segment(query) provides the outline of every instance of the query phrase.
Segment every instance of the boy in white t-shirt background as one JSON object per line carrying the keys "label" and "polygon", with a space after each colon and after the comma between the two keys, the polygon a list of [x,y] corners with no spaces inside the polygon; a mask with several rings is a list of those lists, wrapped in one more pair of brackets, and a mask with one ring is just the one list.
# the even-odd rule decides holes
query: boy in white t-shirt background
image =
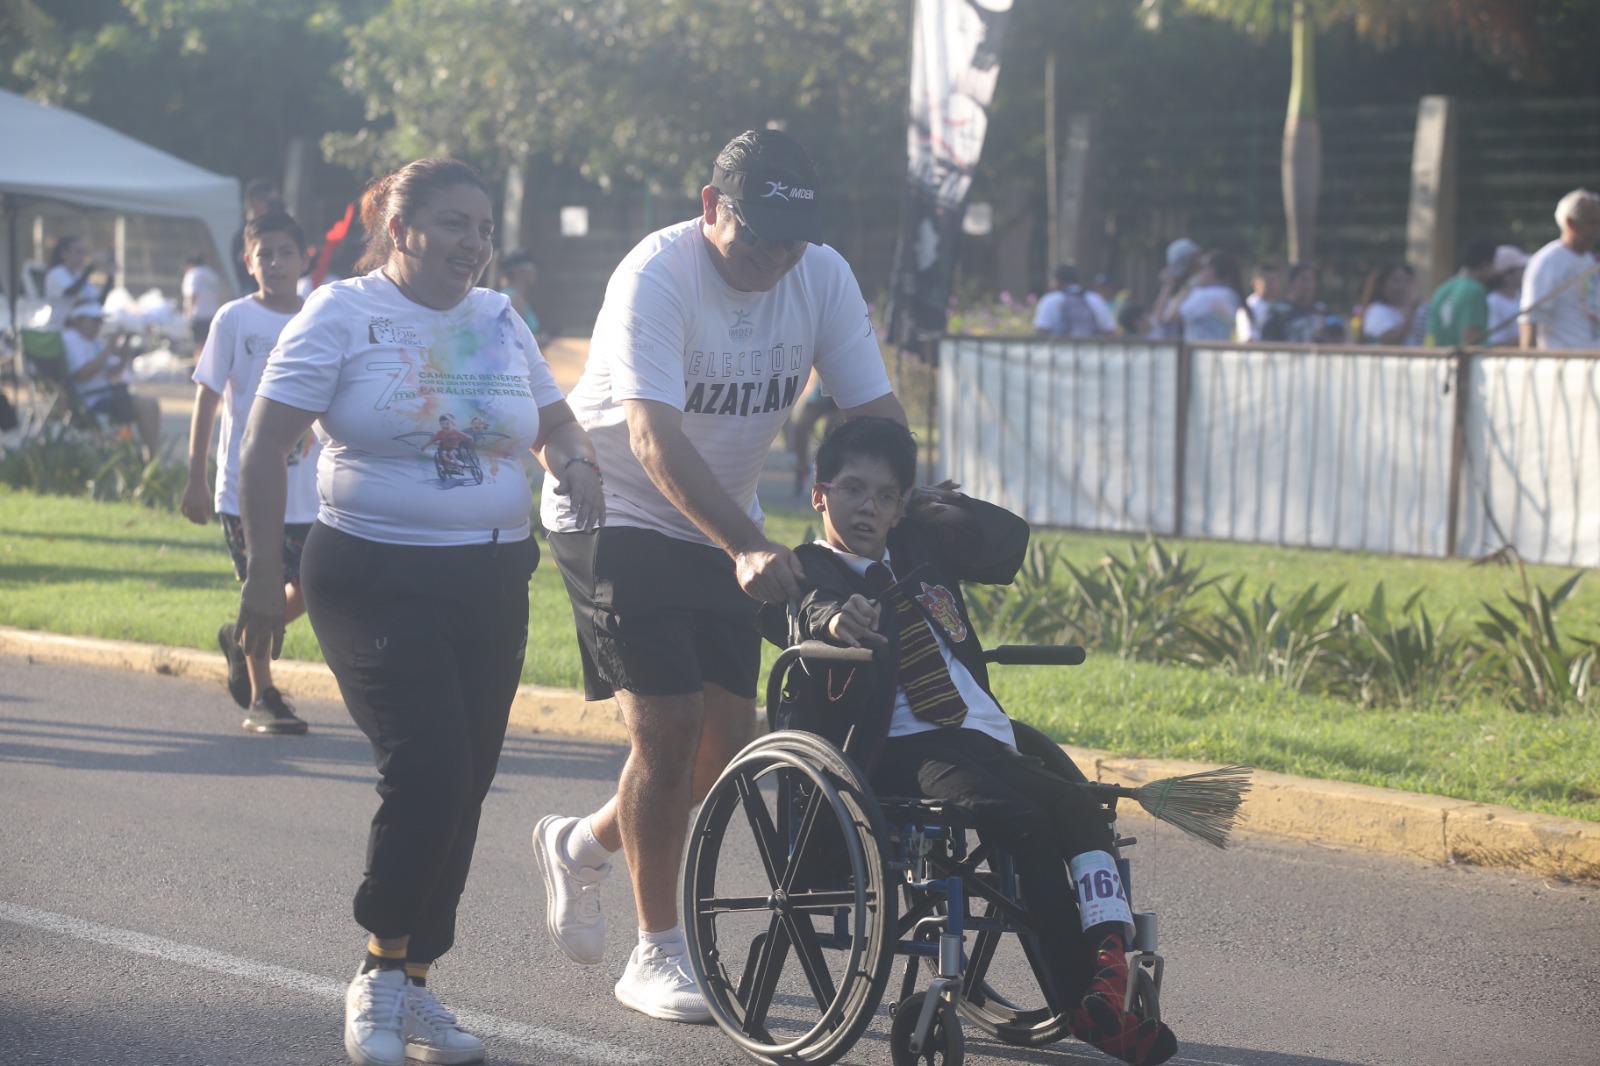
{"label": "boy in white t-shirt background", "polygon": [[[258,292],[223,305],[214,315],[193,378],[197,385],[190,435],[188,480],[180,510],[195,524],[210,523],[214,507],[239,581],[246,577],[247,556],[240,510],[240,459],[244,429],[267,360],[281,332],[303,305],[296,285],[307,264],[307,241],[299,224],[285,212],[277,211],[255,217],[245,227],[245,265],[259,287]],[[236,640],[232,621],[219,627],[218,642],[229,663],[228,690],[246,713],[241,728],[259,734],[300,734],[307,726],[273,683],[269,656],[248,657]],[[305,539],[318,510],[315,438],[309,434],[290,456],[283,542],[286,625],[305,612],[299,586],[299,562]],[[221,428],[215,495],[208,494],[207,471],[213,425],[220,406]]]}
{"label": "boy in white t-shirt background", "polygon": [[187,260],[186,269],[181,281],[181,291],[184,315],[190,324],[196,352],[203,350],[212,321],[222,302],[222,284],[220,276],[206,264],[205,255],[196,253]]}

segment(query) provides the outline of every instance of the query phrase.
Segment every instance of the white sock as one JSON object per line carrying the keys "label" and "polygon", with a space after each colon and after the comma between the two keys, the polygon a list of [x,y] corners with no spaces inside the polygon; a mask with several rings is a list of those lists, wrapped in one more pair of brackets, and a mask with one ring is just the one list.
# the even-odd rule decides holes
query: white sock
{"label": "white sock", "polygon": [[639,942],[641,946],[658,948],[668,955],[680,954],[686,951],[686,941],[680,925],[675,925],[669,929],[657,932],[652,932],[639,929]]}
{"label": "white sock", "polygon": [[563,847],[564,858],[572,865],[578,867],[599,867],[605,865],[610,859],[613,853],[602,845],[595,836],[590,825],[590,818],[584,817],[567,834]]}

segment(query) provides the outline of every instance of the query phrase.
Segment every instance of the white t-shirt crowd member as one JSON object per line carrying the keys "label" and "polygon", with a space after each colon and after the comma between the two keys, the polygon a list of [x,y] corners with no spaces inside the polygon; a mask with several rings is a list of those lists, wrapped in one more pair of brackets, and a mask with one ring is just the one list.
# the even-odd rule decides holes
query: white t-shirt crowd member
{"label": "white t-shirt crowd member", "polygon": [[222,302],[220,278],[214,270],[204,265],[196,265],[186,269],[181,282],[181,292],[187,301],[192,301],[190,315],[191,319],[204,320],[213,318],[217,313]]}
{"label": "white t-shirt crowd member", "polygon": [[[74,373],[99,356],[105,347],[105,341],[101,338],[90,339],[75,329],[62,329],[61,333],[66,363],[69,370]],[[99,371],[90,377],[75,383],[76,392],[81,398],[88,399],[94,394],[122,383],[119,365],[114,358],[106,362]]]}
{"label": "white t-shirt crowd member", "polygon": [[1109,307],[1098,292],[1075,285],[1067,289],[1054,289],[1044,294],[1036,304],[1033,327],[1054,337],[1075,338],[1090,337],[1100,334],[1110,335],[1116,331],[1116,323]]}
{"label": "white t-shirt crowd member", "polygon": [[[1520,308],[1519,296],[1512,294],[1506,294],[1496,290],[1487,294],[1489,327],[1493,330],[1488,336],[1485,343],[1493,346],[1518,345],[1518,326],[1517,319]],[[1504,323],[1499,329],[1493,329],[1498,323]]]}
{"label": "white t-shirt crowd member", "polygon": [[[1375,343],[1386,333],[1408,321],[1406,310],[1380,301],[1373,301],[1366,306],[1362,313],[1361,324],[1363,339]],[[1413,312],[1409,320],[1410,325],[1405,335],[1396,344],[1406,346],[1421,346],[1426,337],[1426,313],[1424,309],[1421,313]]]}
{"label": "white t-shirt crowd member", "polygon": [[[768,450],[804,391],[813,367],[841,408],[853,408],[890,393],[891,388],[860,288],[844,259],[828,245],[809,245],[796,266],[769,292],[741,292],[727,285],[712,263],[697,218],[651,234],[631,251],[612,275],[594,331],[584,375],[567,400],[579,423],[588,431],[605,475],[606,526],[639,526],[702,545],[712,543],[653,483],[630,449],[623,400],[656,400],[684,411],[682,429],[724,489],[759,527],[763,518],[756,491]],[[540,507],[545,527],[564,532],[577,529],[567,496],[556,495],[547,481]]]}
{"label": "white t-shirt crowd member", "polygon": [[[219,514],[239,515],[239,467],[245,425],[269,357],[284,328],[294,316],[268,308],[255,297],[244,297],[225,304],[217,311],[192,379],[222,396],[218,461],[214,508]],[[284,522],[291,524],[311,523],[318,512],[317,461],[321,449],[314,434],[308,433],[290,454]]]}
{"label": "white t-shirt crowd member", "polygon": [[1227,285],[1207,285],[1194,287],[1179,305],[1178,311],[1183,323],[1183,337],[1190,341],[1227,341],[1232,339],[1241,302],[1237,293]]}
{"label": "white t-shirt crowd member", "polygon": [[89,301],[100,302],[101,288],[92,281],[85,281],[74,294],[66,292],[80,276],[63,264],[57,264],[48,271],[45,278],[45,297],[49,307],[50,315],[46,328],[55,331],[62,330],[72,307],[80,302]]}
{"label": "white t-shirt crowd member", "polygon": [[444,546],[520,541],[530,536],[531,490],[523,461],[539,434],[539,408],[563,399],[537,344],[504,295],[478,287],[453,308],[441,312],[411,301],[380,271],[318,288],[283,330],[260,382],[259,394],[301,410],[323,412],[316,425],[323,448],[317,465],[318,521],[353,536],[383,543]]}
{"label": "white t-shirt crowd member", "polygon": [[[1595,262],[1593,255],[1574,252],[1557,239],[1550,242],[1530,258],[1524,275],[1521,306],[1528,309],[1521,317],[1537,325],[1537,347],[1544,349],[1600,349],[1600,278],[1593,269]],[[1589,276],[1577,281],[1571,280],[1587,271]],[[1559,294],[1540,304],[1558,290]]]}

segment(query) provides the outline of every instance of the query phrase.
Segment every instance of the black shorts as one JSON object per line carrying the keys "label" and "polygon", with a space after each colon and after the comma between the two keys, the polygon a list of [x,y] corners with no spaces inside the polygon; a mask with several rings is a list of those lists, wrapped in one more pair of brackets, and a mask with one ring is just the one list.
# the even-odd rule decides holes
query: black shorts
{"label": "black shorts", "polygon": [[640,695],[681,695],[700,692],[708,681],[738,696],[754,699],[760,667],[760,636],[757,627],[758,604],[739,588],[732,560],[721,550],[640,528],[618,526],[587,532],[549,533],[550,550],[562,572],[573,608],[582,659],[586,700],[604,700],[621,690]]}
{"label": "black shorts", "polygon": [[104,416],[115,424],[126,424],[134,422],[137,416],[132,397],[126,384],[119,383],[83,394],[81,398],[84,410],[93,415]]}
{"label": "black shorts", "polygon": [[[284,523],[283,552],[284,578],[287,583],[299,584],[301,559],[307,536],[312,527],[312,523]],[[247,566],[246,544],[241,517],[219,512],[225,542],[232,559],[237,579],[242,582],[246,578]]]}

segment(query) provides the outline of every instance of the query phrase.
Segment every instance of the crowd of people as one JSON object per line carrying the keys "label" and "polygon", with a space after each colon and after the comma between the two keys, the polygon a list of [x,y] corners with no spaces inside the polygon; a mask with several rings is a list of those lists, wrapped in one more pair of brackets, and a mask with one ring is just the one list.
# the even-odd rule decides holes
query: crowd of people
{"label": "crowd of people", "polygon": [[1559,235],[1531,256],[1515,245],[1476,241],[1466,244],[1456,272],[1428,293],[1419,290],[1414,268],[1402,262],[1384,263],[1370,270],[1357,303],[1346,316],[1319,298],[1317,265],[1266,260],[1255,265],[1247,292],[1240,259],[1223,249],[1205,250],[1187,237],[1169,243],[1157,293],[1149,304],[1138,303],[1104,275],[1087,286],[1071,264],[1055,268],[1052,289],[1035,305],[1034,330],[1044,336],[1071,338],[1115,336],[1168,340],[1346,344],[1350,343],[1405,347],[1501,346],[1549,349],[1592,349],[1600,347],[1600,288],[1594,251],[1600,236],[1600,195],[1580,189],[1563,196],[1554,211]]}

